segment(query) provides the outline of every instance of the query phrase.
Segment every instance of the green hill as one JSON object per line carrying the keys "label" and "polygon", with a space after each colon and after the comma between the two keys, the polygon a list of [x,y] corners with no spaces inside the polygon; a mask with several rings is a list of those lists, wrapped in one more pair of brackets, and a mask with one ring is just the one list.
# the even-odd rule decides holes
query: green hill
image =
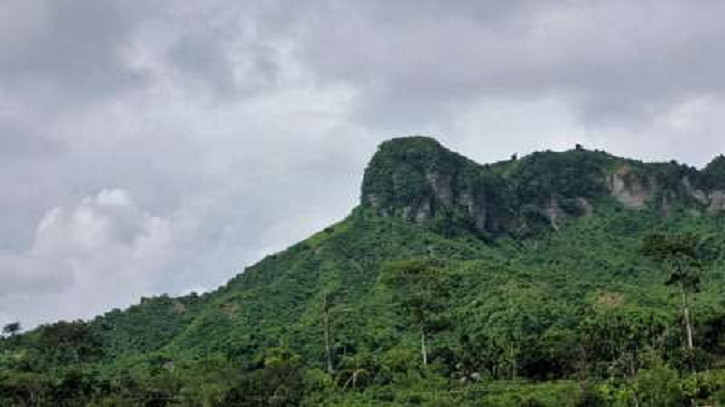
{"label": "green hill", "polygon": [[[483,166],[446,149],[429,137],[408,137],[383,142],[365,172],[360,205],[344,220],[251,267],[214,292],[199,296],[150,298],[124,311],[116,310],[88,322],[62,322],[4,339],[0,344],[0,405],[177,405],[204,406],[263,405],[554,405],[689,405],[719,402],[725,395],[725,279],[723,275],[725,236],[725,159],[719,157],[702,170],[676,163],[646,163],[579,148],[565,152],[546,152]],[[647,254],[649,236],[696,241],[690,261]],[[694,330],[694,348],[687,347],[680,286],[669,284],[678,271],[696,274],[699,291],[685,284]],[[673,249],[676,255],[690,255],[690,251]]]}

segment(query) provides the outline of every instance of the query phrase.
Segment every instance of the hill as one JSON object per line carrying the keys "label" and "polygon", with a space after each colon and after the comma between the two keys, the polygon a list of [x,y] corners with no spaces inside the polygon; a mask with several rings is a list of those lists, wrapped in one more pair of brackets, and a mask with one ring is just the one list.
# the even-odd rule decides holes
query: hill
{"label": "hill", "polygon": [[[88,322],[60,322],[2,340],[0,347],[0,401],[10,405],[217,405],[683,405],[691,401],[716,403],[725,392],[725,317],[723,265],[725,194],[725,158],[719,157],[702,170],[678,163],[645,163],[579,147],[568,152],[543,152],[488,165],[478,164],[425,137],[406,137],[383,142],[365,172],[360,205],[344,220],[287,249],[252,266],[215,292],[178,298],[162,297],[146,299],[125,311],[115,310]],[[646,250],[653,235],[681,243],[693,236],[697,243],[689,263],[678,257],[659,257]],[[687,347],[682,294],[687,294],[694,346]],[[671,285],[678,271],[698,279]]]}

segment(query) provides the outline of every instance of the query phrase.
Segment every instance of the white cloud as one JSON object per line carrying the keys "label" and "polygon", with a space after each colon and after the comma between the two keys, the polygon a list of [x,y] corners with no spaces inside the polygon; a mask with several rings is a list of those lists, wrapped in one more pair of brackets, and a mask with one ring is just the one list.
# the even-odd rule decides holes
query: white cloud
{"label": "white cloud", "polygon": [[6,318],[11,315],[21,319],[26,325],[57,318],[89,317],[99,313],[111,306],[125,306],[138,299],[139,295],[153,293],[160,278],[174,259],[173,220],[152,215],[136,205],[127,191],[119,189],[107,189],[84,198],[71,208],[56,207],[48,211],[38,225],[32,247],[24,253],[0,253],[0,304]]}

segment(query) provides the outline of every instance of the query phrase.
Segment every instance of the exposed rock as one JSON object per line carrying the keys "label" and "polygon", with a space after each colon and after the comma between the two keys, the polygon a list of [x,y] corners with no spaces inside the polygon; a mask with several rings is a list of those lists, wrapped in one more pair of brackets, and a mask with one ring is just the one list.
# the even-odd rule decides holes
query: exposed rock
{"label": "exposed rock", "polygon": [[716,174],[725,173],[725,169],[711,165],[703,171],[673,162],[669,163],[649,164],[615,157],[603,152],[580,149],[561,153],[543,152],[526,157],[483,166],[445,148],[433,139],[425,137],[405,137],[384,142],[369,164],[364,177],[361,202],[363,207],[371,209],[384,216],[395,216],[419,223],[441,218],[462,223],[485,234],[529,234],[545,228],[558,229],[566,218],[592,215],[599,204],[611,205],[612,198],[624,207],[637,210],[654,209],[665,215],[683,209],[693,214],[704,212],[711,214],[725,213],[725,189],[713,187],[725,184],[725,179]]}
{"label": "exposed rock", "polygon": [[594,212],[595,208],[594,207],[587,199],[579,197],[577,200],[578,207],[581,209],[582,215],[583,216],[591,216]]}
{"label": "exposed rock", "polygon": [[721,191],[717,190],[712,192],[709,197],[710,199],[710,203],[708,209],[708,213],[713,215],[720,214],[725,212],[725,191]]}
{"label": "exposed rock", "polygon": [[653,199],[655,187],[651,185],[651,180],[642,180],[634,174],[631,167],[625,165],[613,173],[610,177],[609,184],[612,196],[626,207],[634,209],[642,209],[646,208],[648,203]]}
{"label": "exposed rock", "polygon": [[430,171],[426,175],[426,179],[433,189],[433,194],[440,203],[445,206],[449,206],[453,204],[453,193],[451,185],[452,181],[452,176],[448,174],[442,174]]}
{"label": "exposed rock", "polygon": [[552,196],[552,197],[548,205],[544,211],[545,216],[549,219],[551,225],[555,230],[559,230],[559,222],[563,219],[567,217],[567,213],[562,209],[558,202],[556,198]]}
{"label": "exposed rock", "polygon": [[710,203],[710,199],[705,191],[695,188],[690,181],[689,177],[684,177],[682,182],[686,192],[694,199],[698,202],[703,205],[707,205]]}

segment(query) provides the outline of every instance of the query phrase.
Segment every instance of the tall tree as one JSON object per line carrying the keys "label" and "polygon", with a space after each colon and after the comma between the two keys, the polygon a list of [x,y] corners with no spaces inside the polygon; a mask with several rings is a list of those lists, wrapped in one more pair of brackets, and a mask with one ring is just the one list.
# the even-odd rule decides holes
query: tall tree
{"label": "tall tree", "polygon": [[3,329],[3,334],[4,334],[8,336],[14,336],[19,332],[21,331],[21,326],[20,322],[13,322],[5,325]]}
{"label": "tall tree", "polygon": [[412,260],[400,261],[388,263],[383,270],[383,281],[397,294],[401,304],[406,311],[412,318],[419,331],[422,362],[424,366],[428,364],[428,339],[429,331],[432,327],[433,317],[443,309],[448,292],[446,288],[444,276],[440,269],[429,259],[413,259]]}
{"label": "tall tree", "polygon": [[333,340],[331,315],[334,307],[341,302],[343,292],[334,290],[323,293],[322,298],[321,312],[322,314],[323,334],[325,347],[326,367],[328,374],[333,375],[335,374],[335,370],[333,354]]}
{"label": "tall tree", "polygon": [[691,308],[692,296],[699,291],[701,282],[701,270],[704,262],[707,258],[703,244],[704,240],[699,236],[691,233],[679,234],[671,234],[657,233],[644,238],[643,253],[663,265],[669,273],[668,285],[674,285],[679,288],[681,299],[681,310],[686,332],[686,347],[690,350],[694,349],[692,314]]}

